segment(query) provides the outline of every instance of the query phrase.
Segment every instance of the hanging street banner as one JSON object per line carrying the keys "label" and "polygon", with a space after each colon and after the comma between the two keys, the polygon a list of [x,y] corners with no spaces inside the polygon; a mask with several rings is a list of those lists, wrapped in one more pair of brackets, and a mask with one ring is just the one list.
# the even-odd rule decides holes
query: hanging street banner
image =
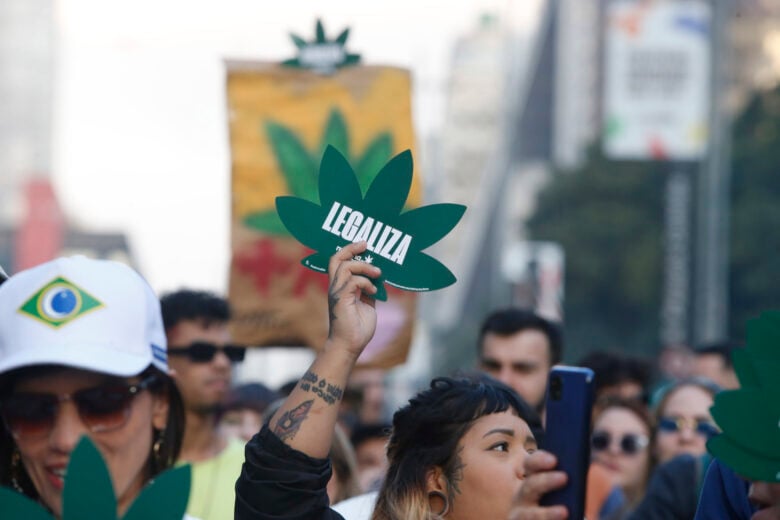
{"label": "hanging street banner", "polygon": [[[359,56],[344,51],[348,30],[329,40],[319,21],[311,43],[293,34],[298,56],[280,64],[236,62],[227,63],[227,87],[232,171],[231,260],[229,297],[233,311],[232,331],[236,341],[255,346],[307,346],[318,349],[326,342],[328,327],[327,276],[302,266],[301,260],[316,252],[297,241],[283,224],[276,209],[276,198],[288,196],[319,204],[319,165],[328,146],[333,147],[351,166],[364,195],[380,170],[395,156],[408,148],[414,155],[415,145],[411,114],[411,84],[409,72],[400,68],[359,65]],[[359,361],[360,365],[386,368],[405,362],[412,336],[416,310],[416,294],[388,286],[386,302],[377,301],[378,324],[376,334]],[[422,203],[419,167],[413,178],[404,210],[414,209]]]}
{"label": "hanging street banner", "polygon": [[614,159],[693,161],[701,159],[707,151],[710,98],[710,83],[711,8],[705,0],[609,0],[606,17],[604,120],[603,138],[605,155]]}

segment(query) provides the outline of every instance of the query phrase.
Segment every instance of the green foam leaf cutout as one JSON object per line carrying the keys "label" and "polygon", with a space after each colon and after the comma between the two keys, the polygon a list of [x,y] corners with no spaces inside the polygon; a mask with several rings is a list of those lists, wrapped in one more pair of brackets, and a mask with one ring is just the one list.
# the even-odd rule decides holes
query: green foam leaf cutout
{"label": "green foam leaf cutout", "polygon": [[755,388],[745,388],[741,390],[725,392],[718,397],[718,405],[712,408],[713,417],[718,425],[722,429],[735,439],[750,439],[750,449],[771,458],[780,458],[780,443],[777,439],[780,435],[780,409],[776,406],[780,403],[771,401],[765,402],[763,406],[757,405],[764,400],[766,394],[763,390]]}
{"label": "green foam leaf cutout", "polygon": [[722,433],[709,440],[707,446],[709,451],[745,478],[762,481],[780,482],[780,379],[777,375],[780,371],[780,312],[770,310],[748,323],[746,348],[733,353],[734,366],[740,383],[740,389],[724,391],[716,395],[711,412]]}
{"label": "green foam leaf cutout", "polygon": [[152,518],[178,520],[183,517],[187,507],[191,482],[191,469],[189,465],[184,465],[164,472],[157,476],[154,481],[144,488],[123,517],[122,520],[148,520]]}
{"label": "green foam leaf cutout", "polygon": [[[84,435],[71,454],[67,469],[62,498],[62,520],[117,520],[117,501],[108,469],[98,450],[90,439]],[[131,504],[127,512],[120,520],[181,520],[185,513],[190,491],[190,466],[186,465],[162,473],[146,486]],[[9,488],[0,488],[0,517],[4,520],[54,520],[54,516],[40,504]]]}
{"label": "green foam leaf cutout", "polygon": [[780,459],[767,458],[764,454],[751,451],[740,442],[732,439],[725,433],[710,439],[707,443],[708,450],[724,463],[733,469],[738,474],[753,481],[780,482]]}
{"label": "green foam leaf cutout", "polygon": [[303,244],[316,251],[302,260],[304,266],[320,272],[326,272],[330,256],[347,244],[364,240],[368,243],[368,250],[355,259],[378,265],[382,272],[381,278],[372,281],[378,290],[375,299],[386,300],[387,296],[384,283],[409,291],[431,291],[451,285],[457,280],[448,268],[421,250],[437,242],[453,229],[464,213],[465,206],[454,204],[435,204],[402,213],[412,183],[413,163],[411,152],[407,150],[393,157],[378,173],[364,195],[357,177],[346,158],[332,146],[328,146],[322,158],[319,175],[319,205],[291,196],[276,197],[276,206],[280,218],[291,234]]}
{"label": "green foam leaf cutout", "polygon": [[63,493],[63,518],[85,518],[116,519],[117,503],[110,474],[100,454],[94,444],[86,437],[82,437],[71,455],[67,470],[66,483]]}
{"label": "green foam leaf cutout", "polygon": [[39,504],[33,501],[22,494],[15,491],[9,488],[0,487],[0,518],[12,520],[54,520],[54,517]]}

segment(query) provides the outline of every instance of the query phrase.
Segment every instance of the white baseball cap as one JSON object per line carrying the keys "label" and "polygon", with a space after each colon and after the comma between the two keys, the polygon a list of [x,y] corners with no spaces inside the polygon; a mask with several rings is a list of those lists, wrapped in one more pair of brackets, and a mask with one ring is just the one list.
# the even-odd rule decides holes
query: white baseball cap
{"label": "white baseball cap", "polygon": [[0,286],[0,374],[21,367],[44,364],[55,364],[120,376],[136,375],[152,364],[167,372],[167,347],[158,298],[145,280],[132,269],[121,263],[78,256],[54,260],[15,274]]}

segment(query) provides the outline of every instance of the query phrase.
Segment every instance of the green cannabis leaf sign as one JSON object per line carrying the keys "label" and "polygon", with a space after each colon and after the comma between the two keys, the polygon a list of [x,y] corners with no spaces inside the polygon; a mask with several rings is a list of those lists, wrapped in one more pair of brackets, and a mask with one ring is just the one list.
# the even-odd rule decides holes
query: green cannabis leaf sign
{"label": "green cannabis leaf sign", "polygon": [[[117,520],[117,503],[109,472],[101,456],[91,440],[85,436],[80,441],[72,453],[68,464],[63,492],[63,503],[62,520],[83,520],[88,518],[98,520]],[[190,465],[185,465],[165,472],[159,475],[144,488],[120,520],[182,520],[189,499],[190,485]],[[12,520],[54,520],[53,516],[40,505],[21,494],[8,488],[0,487],[0,518]]]}
{"label": "green cannabis leaf sign", "polygon": [[725,391],[717,394],[710,412],[723,433],[709,440],[707,446],[709,451],[742,476],[756,481],[780,482],[780,377],[780,311],[768,311],[747,324],[747,348],[733,352],[733,363],[740,382],[740,389]]}
{"label": "green cannabis leaf sign", "polygon": [[317,252],[301,260],[304,266],[317,271],[326,272],[330,256],[347,243],[367,241],[367,251],[356,259],[377,265],[382,271],[381,277],[373,282],[378,290],[376,297],[380,301],[388,299],[383,283],[408,291],[431,291],[451,285],[456,279],[446,266],[421,251],[440,240],[458,223],[466,208],[456,204],[437,204],[421,207],[402,213],[411,186],[413,167],[411,151],[407,150],[393,157],[378,173],[364,195],[352,168],[344,156],[331,146],[327,146],[321,162],[318,183],[320,204],[292,196],[276,197],[276,207],[280,218],[291,234],[303,244]]}

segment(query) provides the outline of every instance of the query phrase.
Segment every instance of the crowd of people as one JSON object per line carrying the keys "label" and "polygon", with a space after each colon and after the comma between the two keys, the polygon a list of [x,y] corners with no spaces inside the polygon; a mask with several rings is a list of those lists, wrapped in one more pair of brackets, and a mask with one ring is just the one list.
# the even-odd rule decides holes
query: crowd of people
{"label": "crowd of people", "polygon": [[[83,435],[92,440],[108,465],[120,517],[149,482],[168,468],[189,463],[192,479],[186,519],[300,519],[392,520],[533,519],[567,518],[563,506],[541,506],[541,497],[573,477],[556,470],[556,458],[544,450],[547,388],[550,369],[564,359],[564,342],[559,326],[526,309],[501,309],[486,316],[474,346],[478,365],[455,374],[440,374],[390,417],[383,405],[382,372],[355,369],[358,357],[376,330],[372,279],[380,275],[378,267],[352,259],[365,249],[365,243],[347,245],[332,257],[328,268],[330,334],[301,379],[273,390],[260,382],[233,385],[233,366],[243,360],[246,346],[234,344],[230,334],[230,307],[225,299],[205,291],[181,290],[158,298],[138,273],[119,263],[75,257],[52,261],[0,280],[0,483],[38,502],[61,519],[69,456]],[[745,481],[708,453],[706,442],[720,431],[709,411],[718,392],[739,387],[731,355],[740,345],[726,342],[689,349],[674,347],[675,371],[612,351],[598,350],[574,364],[593,370],[595,398],[592,413],[585,510],[587,519],[716,519],[780,518],[780,484]]]}

